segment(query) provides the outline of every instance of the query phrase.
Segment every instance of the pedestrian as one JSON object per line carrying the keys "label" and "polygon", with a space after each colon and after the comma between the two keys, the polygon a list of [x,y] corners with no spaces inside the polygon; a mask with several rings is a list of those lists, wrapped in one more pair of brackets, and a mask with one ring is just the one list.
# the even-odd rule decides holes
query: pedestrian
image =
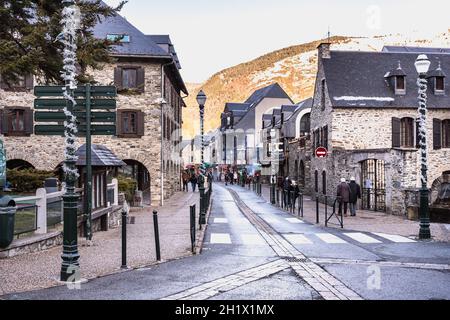
{"label": "pedestrian", "polygon": [[228,174],[226,171],[224,175],[225,185],[228,186],[229,178]]}
{"label": "pedestrian", "polygon": [[349,186],[350,190],[350,194],[349,205],[351,216],[356,216],[356,211],[357,203],[358,199],[361,199],[361,190],[360,185],[356,183],[356,181],[355,177],[351,177]]}
{"label": "pedestrian", "polygon": [[194,192],[195,192],[198,181],[197,175],[194,172],[191,176],[190,180],[193,193]]}
{"label": "pedestrian", "polygon": [[190,175],[188,171],[189,170],[183,170],[182,175],[183,190],[184,192],[188,192],[188,186],[190,179]]}
{"label": "pedestrian", "polygon": [[295,204],[298,197],[300,193],[299,185],[298,185],[296,181],[292,181],[292,183],[291,188],[293,197],[292,202],[292,204]]}
{"label": "pedestrian", "polygon": [[339,202],[339,215],[343,214],[342,213],[342,206],[344,209],[344,216],[347,216],[347,211],[348,205],[350,198],[350,188],[348,184],[347,183],[345,178],[341,178],[341,183],[338,185],[337,190],[337,198]]}
{"label": "pedestrian", "polygon": [[234,184],[233,180],[234,176],[232,172],[230,171],[228,175],[229,181],[232,186]]}
{"label": "pedestrian", "polygon": [[289,177],[286,177],[283,183],[283,190],[284,198],[283,196],[284,201],[284,205],[286,209],[290,204],[290,194],[289,194],[291,186],[291,181]]}
{"label": "pedestrian", "polygon": [[234,182],[234,183],[238,184],[238,175],[237,171],[235,171],[233,176]]}

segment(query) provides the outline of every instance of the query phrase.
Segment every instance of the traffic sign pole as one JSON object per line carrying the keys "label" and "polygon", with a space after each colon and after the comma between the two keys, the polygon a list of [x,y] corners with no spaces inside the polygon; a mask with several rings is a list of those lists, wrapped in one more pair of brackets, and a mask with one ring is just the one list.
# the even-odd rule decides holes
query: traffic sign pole
{"label": "traffic sign pole", "polygon": [[91,136],[91,85],[87,83],[86,88],[86,151],[86,170],[85,193],[85,198],[86,208],[85,212],[86,218],[86,240],[92,240],[92,154],[91,145],[92,145]]}

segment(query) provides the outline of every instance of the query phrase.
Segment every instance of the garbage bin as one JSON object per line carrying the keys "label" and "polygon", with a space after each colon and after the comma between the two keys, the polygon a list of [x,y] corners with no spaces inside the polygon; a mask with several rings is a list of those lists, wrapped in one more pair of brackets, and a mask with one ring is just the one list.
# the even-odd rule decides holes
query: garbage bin
{"label": "garbage bin", "polygon": [[15,215],[16,211],[16,206],[15,202],[12,197],[6,196],[0,196],[0,248],[6,248],[12,243],[14,234]]}

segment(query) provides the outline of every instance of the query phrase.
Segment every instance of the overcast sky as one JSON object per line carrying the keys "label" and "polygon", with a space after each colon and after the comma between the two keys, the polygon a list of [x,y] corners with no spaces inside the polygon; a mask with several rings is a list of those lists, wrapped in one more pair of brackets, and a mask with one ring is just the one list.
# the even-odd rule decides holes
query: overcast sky
{"label": "overcast sky", "polygon": [[[269,52],[289,46],[299,44],[326,37],[329,26],[332,35],[368,36],[398,33],[407,34],[413,31],[418,31],[425,36],[433,36],[446,31],[450,28],[449,14],[450,10],[450,0],[376,0],[372,1],[358,0],[275,0],[129,0],[121,13],[125,17],[145,34],[169,34],[175,46],[183,68],[182,74],[186,82],[202,82],[220,70],[252,59]],[[111,5],[118,4],[120,0],[104,0]]]}

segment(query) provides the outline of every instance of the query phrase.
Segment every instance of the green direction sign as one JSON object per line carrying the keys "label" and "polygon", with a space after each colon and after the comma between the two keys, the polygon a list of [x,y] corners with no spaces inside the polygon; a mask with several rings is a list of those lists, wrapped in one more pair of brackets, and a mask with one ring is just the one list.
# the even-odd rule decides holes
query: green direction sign
{"label": "green direction sign", "polygon": [[[64,125],[35,125],[35,135],[44,135],[63,136],[64,130]],[[91,125],[91,135],[116,135],[116,125]],[[78,131],[78,136],[86,136],[86,125],[77,125]]]}
{"label": "green direction sign", "polygon": [[[66,104],[66,100],[62,99],[35,99],[34,104],[34,108],[39,110],[43,109],[54,110],[63,110]],[[91,99],[91,110],[102,109],[116,109],[117,105],[116,100],[112,99]],[[81,111],[85,110],[86,106],[86,99],[76,99],[77,104],[74,109],[76,111]]]}
{"label": "green direction sign", "polygon": [[[38,97],[63,97],[63,86],[34,86],[34,95]],[[92,86],[90,91],[91,97],[117,97],[117,92],[116,87],[112,86]],[[78,88],[74,90],[74,97],[86,97],[86,86],[78,86]]]}
{"label": "green direction sign", "polygon": [[[37,111],[34,113],[35,121],[38,122],[62,122],[66,120],[66,116],[63,112],[41,111]],[[91,122],[114,123],[116,122],[116,112],[91,112]],[[74,114],[77,118],[77,120],[81,123],[85,122],[87,116],[85,112],[79,112],[75,111]]]}

